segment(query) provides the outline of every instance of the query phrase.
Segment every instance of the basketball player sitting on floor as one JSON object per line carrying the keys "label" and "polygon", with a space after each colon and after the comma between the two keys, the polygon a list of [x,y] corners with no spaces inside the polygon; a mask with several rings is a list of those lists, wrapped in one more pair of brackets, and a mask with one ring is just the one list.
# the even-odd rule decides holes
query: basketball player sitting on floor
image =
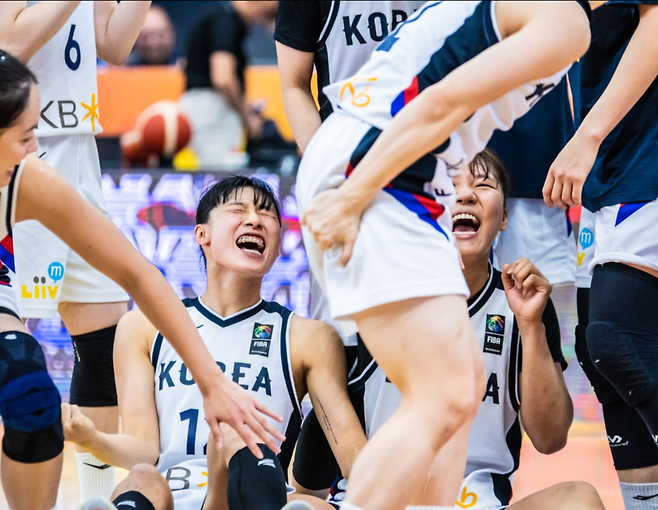
{"label": "basketball player sitting on floor", "polygon": [[[523,258],[504,266],[502,273],[493,268],[489,262],[492,245],[498,233],[507,227],[506,197],[509,190],[509,179],[501,162],[488,150],[478,155],[470,165],[462,167],[453,180],[457,203],[452,207],[453,233],[464,264],[464,273],[470,292],[468,303],[469,316],[483,350],[487,387],[469,435],[466,469],[456,505],[471,510],[503,508],[510,504],[512,494],[511,477],[518,468],[523,428],[538,451],[544,454],[554,453],[565,447],[574,409],[561,371],[567,367],[560,346],[560,330],[554,307],[549,297],[553,287],[531,262]],[[564,510],[568,508],[603,509],[603,505],[595,489],[584,482],[568,482],[552,486],[509,505],[514,510],[537,509]],[[382,387],[377,403],[372,411],[366,414],[369,435],[373,435],[396,410],[401,400],[399,392],[378,369]],[[415,504],[432,505],[443,495],[433,492],[437,484],[432,482],[442,473],[430,472],[423,499]],[[342,490],[331,498],[337,503],[342,499]]]}
{"label": "basketball player sitting on floor", "polygon": [[140,311],[129,312],[120,322],[116,338],[115,363],[123,436],[100,433],[76,406],[63,405],[64,436],[110,464],[132,470],[129,476],[113,492],[115,506],[128,498],[140,509],[190,508],[279,509],[286,504],[285,466],[290,458],[301,420],[300,399],[308,392],[342,470],[347,476],[358,451],[367,441],[348,397],[344,349],[336,331],[322,322],[300,318],[283,306],[260,298],[261,282],[280,252],[280,214],[276,199],[269,187],[260,180],[235,175],[217,183],[204,194],[198,206],[195,235],[206,262],[208,285],[203,296],[183,301],[213,356],[227,375],[284,418],[283,424],[275,424],[288,437],[279,456],[261,443],[264,459],[259,461],[232,430],[224,429],[226,441],[221,451],[207,444],[209,429],[204,419],[201,395],[181,359]]}

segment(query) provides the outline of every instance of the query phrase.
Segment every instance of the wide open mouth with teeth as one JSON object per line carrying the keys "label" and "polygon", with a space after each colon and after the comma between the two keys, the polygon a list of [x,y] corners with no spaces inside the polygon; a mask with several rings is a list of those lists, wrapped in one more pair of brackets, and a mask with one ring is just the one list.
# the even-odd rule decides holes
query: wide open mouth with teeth
{"label": "wide open mouth with teeth", "polygon": [[466,213],[460,213],[452,216],[453,226],[453,233],[458,236],[466,236],[475,233],[479,230],[480,226],[480,222],[474,215]]}
{"label": "wide open mouth with teeth", "polygon": [[265,248],[265,243],[263,239],[257,236],[251,235],[242,235],[237,239],[236,244],[240,249],[249,253],[258,254],[262,254]]}

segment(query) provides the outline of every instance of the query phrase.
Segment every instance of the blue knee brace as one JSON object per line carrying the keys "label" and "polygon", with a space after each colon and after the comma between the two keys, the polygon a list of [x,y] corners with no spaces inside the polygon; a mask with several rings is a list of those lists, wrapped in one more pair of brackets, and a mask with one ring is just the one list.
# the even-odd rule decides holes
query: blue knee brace
{"label": "blue knee brace", "polygon": [[57,456],[63,449],[63,437],[60,406],[61,400],[59,393],[47,371],[46,362],[42,349],[36,340],[30,335],[16,331],[0,333],[0,412],[6,429],[3,441],[3,450],[7,456],[16,461],[28,463],[45,461]]}

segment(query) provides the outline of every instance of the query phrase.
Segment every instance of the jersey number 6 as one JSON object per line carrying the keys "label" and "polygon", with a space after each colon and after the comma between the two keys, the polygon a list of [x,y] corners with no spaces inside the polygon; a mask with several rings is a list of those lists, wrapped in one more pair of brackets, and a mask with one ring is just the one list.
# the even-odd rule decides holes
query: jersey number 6
{"label": "jersey number 6", "polygon": [[[74,71],[78,69],[80,65],[81,59],[81,51],[80,46],[77,41],[73,40],[76,25],[72,23],[68,38],[64,53],[65,63],[70,69]],[[71,58],[71,54],[74,50],[76,59],[74,60]]]}

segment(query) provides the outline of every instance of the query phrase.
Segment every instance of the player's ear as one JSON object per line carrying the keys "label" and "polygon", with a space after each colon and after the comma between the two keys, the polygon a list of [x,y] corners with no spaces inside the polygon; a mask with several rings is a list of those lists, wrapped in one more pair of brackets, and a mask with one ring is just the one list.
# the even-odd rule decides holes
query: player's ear
{"label": "player's ear", "polygon": [[208,229],[208,224],[197,224],[194,231],[195,239],[198,245],[201,246],[207,245],[210,241]]}
{"label": "player's ear", "polygon": [[508,212],[506,206],[504,206],[503,213],[502,221],[501,224],[500,231],[502,231],[506,230],[507,226]]}

